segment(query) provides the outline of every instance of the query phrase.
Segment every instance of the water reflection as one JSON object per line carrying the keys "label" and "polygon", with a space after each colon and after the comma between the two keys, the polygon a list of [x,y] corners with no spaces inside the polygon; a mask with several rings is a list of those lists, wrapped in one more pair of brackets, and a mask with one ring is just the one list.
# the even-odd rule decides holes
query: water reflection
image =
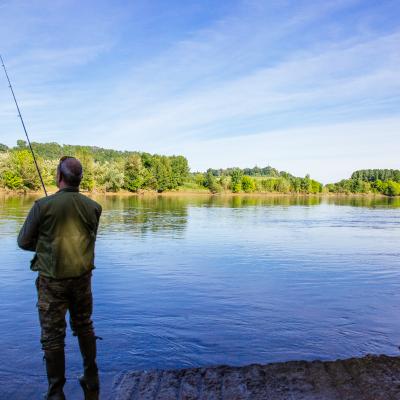
{"label": "water reflection", "polygon": [[95,200],[102,204],[103,208],[103,213],[101,223],[101,230],[111,231],[129,231],[134,235],[144,235],[148,233],[173,233],[176,238],[183,233],[187,220],[188,204],[182,199],[171,197],[163,197],[159,196],[151,197],[127,196],[94,196]]}
{"label": "water reflection", "polygon": [[395,197],[379,196],[362,196],[364,195],[356,196],[328,196],[323,199],[328,204],[346,206],[360,207],[381,208],[383,207],[398,208],[400,207],[400,196]]}
{"label": "water reflection", "polygon": [[[105,210],[109,209],[116,210],[139,209],[143,211],[150,209],[154,210],[156,208],[157,213],[174,212],[178,213],[190,205],[195,206],[219,206],[237,208],[235,207],[258,206],[273,206],[277,205],[290,206],[313,206],[325,203],[335,205],[343,205],[359,207],[385,207],[387,206],[396,208],[400,207],[400,197],[374,196],[334,195],[320,196],[316,195],[312,196],[298,195],[247,195],[243,194],[235,195],[192,195],[188,194],[182,195],[177,194],[169,195],[137,195],[91,194],[90,196],[102,204]],[[27,205],[31,205],[41,195],[12,195],[4,193],[0,195],[1,212],[5,215],[14,215],[14,210],[17,212],[23,210]]]}
{"label": "water reflection", "polygon": [[[278,206],[282,207],[297,206],[311,207],[326,204],[338,206],[364,207],[373,208],[400,208],[400,198],[394,198],[379,196],[326,196],[262,195],[168,195],[141,196],[137,195],[108,195],[94,194],[90,196],[103,205],[103,212],[101,224],[101,230],[111,232],[122,231],[129,231],[133,235],[143,236],[149,233],[172,234],[177,238],[183,235],[188,219],[188,208],[193,207],[221,207],[228,208],[267,207]],[[17,221],[25,217],[33,202],[41,196],[37,195],[13,195],[1,194],[0,199],[0,227],[7,225],[6,234],[10,229],[10,220]],[[12,229],[14,233],[18,231],[19,225],[15,224]],[[5,232],[0,229],[0,234]]]}

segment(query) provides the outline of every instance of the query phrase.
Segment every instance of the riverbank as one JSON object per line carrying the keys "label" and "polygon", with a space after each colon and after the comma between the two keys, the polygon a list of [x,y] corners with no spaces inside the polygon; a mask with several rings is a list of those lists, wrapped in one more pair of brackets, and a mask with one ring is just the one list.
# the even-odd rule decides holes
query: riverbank
{"label": "riverbank", "polygon": [[[388,196],[378,193],[338,193],[324,192],[316,194],[314,193],[294,193],[272,192],[249,192],[251,193],[242,192],[236,193],[228,191],[216,193],[212,193],[207,190],[181,190],[160,192],[147,190],[141,190],[137,192],[132,192],[124,190],[116,192],[94,191],[90,192],[84,191],[81,192],[90,196],[124,196],[153,197],[160,196],[167,197],[204,196],[227,197],[310,197],[314,198],[318,197],[339,198],[392,198]],[[0,188],[0,194],[4,195],[19,196],[30,195],[37,196],[43,196],[43,190],[33,191],[23,191],[11,190]],[[55,187],[48,187],[47,191],[49,195],[53,194],[59,190]],[[400,196],[391,196],[394,198],[399,198]]]}
{"label": "riverbank", "polygon": [[116,400],[208,400],[212,399],[219,400],[287,400],[391,400],[400,399],[400,357],[367,355],[366,357],[332,361],[295,361],[262,365],[256,364],[241,367],[221,366],[168,370],[151,370],[126,372],[116,378],[111,399]]}

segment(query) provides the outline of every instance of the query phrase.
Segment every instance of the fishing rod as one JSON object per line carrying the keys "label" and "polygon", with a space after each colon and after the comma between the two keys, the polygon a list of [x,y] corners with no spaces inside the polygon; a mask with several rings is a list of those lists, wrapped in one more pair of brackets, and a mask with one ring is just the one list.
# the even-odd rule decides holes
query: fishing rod
{"label": "fishing rod", "polygon": [[4,63],[2,56],[0,54],[0,59],[6,76],[9,84],[9,87],[11,91],[15,104],[17,108],[19,117],[21,121],[27,140],[30,150],[32,154],[33,158],[43,189],[46,196],[48,195],[37,161],[29,138],[25,125],[24,121],[21,114],[20,109],[17,102],[15,94]]}

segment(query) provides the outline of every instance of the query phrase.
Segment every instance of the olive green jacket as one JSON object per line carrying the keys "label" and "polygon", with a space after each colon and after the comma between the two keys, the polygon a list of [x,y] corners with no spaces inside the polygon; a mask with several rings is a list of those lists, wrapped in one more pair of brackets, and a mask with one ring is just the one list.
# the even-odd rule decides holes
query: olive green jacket
{"label": "olive green jacket", "polygon": [[95,243],[99,221],[102,209],[98,203],[81,194],[77,188],[67,187],[47,197],[37,200],[28,215],[18,237],[18,244],[20,248],[36,252],[31,262],[31,269],[45,276],[56,279],[78,277],[94,268],[94,253]]}

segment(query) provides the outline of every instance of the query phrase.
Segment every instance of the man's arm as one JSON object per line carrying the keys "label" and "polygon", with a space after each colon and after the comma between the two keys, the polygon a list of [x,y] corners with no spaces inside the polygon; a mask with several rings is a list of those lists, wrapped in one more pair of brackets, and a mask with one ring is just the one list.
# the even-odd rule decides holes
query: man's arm
{"label": "man's arm", "polygon": [[38,230],[39,226],[40,214],[39,206],[37,202],[35,202],[28,215],[19,233],[17,241],[18,245],[21,249],[31,251],[35,251],[38,237]]}
{"label": "man's arm", "polygon": [[98,226],[99,228],[100,217],[102,212],[102,208],[101,205],[98,204],[98,208],[97,208],[95,213],[96,215],[97,222],[96,224],[94,234],[95,232],[95,236],[97,236]]}

